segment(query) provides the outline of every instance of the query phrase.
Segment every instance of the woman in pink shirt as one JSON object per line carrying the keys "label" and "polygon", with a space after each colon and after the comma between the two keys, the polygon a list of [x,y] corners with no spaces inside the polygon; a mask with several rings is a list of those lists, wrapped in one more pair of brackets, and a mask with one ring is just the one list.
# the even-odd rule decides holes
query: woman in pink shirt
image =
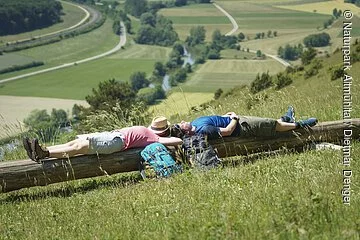
{"label": "woman in pink shirt", "polygon": [[85,137],[80,137],[74,140],[64,144],[51,146],[44,149],[40,146],[36,138],[31,141],[27,138],[24,138],[23,143],[29,157],[31,159],[37,162],[45,158],[59,158],[70,157],[81,154],[110,154],[115,152],[122,151],[132,148],[144,147],[154,142],[158,142],[168,146],[175,146],[179,145],[183,142],[180,138],[172,137],[160,137],[160,135],[169,129],[168,123],[166,128],[162,127],[162,131],[157,131],[152,126],[148,128],[141,126],[135,126],[112,131],[113,132],[104,132],[85,135]]}

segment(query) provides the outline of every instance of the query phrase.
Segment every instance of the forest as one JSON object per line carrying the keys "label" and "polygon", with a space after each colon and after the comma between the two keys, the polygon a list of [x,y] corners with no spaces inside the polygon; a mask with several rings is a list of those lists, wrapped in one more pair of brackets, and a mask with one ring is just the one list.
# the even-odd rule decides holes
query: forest
{"label": "forest", "polygon": [[62,7],[61,3],[57,1],[53,0],[29,0],[25,1],[21,0],[0,0],[0,36],[19,33],[28,31],[49,26],[53,24],[61,21]]}

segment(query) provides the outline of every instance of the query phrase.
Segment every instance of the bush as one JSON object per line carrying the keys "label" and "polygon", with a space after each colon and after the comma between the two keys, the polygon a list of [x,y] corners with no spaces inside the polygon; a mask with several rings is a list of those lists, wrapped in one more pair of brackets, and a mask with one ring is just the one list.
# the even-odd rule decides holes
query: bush
{"label": "bush", "polygon": [[220,98],[221,94],[222,96],[223,90],[220,88],[216,90],[214,94],[214,98],[215,100]]}
{"label": "bush", "polygon": [[305,51],[301,54],[301,58],[302,64],[306,65],[310,64],[311,60],[315,58],[316,54],[317,54],[315,49],[311,47],[309,49]]}
{"label": "bush", "polygon": [[32,62],[27,64],[21,65],[14,65],[10,67],[0,70],[0,74],[4,74],[5,73],[17,71],[34,67],[44,65],[44,62],[40,61],[34,61]]}
{"label": "bush", "polygon": [[263,90],[267,88],[268,88],[273,85],[272,79],[268,72],[267,73],[263,73],[262,72],[261,77],[258,73],[254,81],[251,83],[250,92],[254,94]]}
{"label": "bush", "polygon": [[161,86],[158,86],[154,88],[141,88],[137,94],[137,98],[141,101],[148,105],[154,104],[157,99],[161,99],[165,98],[165,93]]}
{"label": "bush", "polygon": [[283,73],[278,73],[275,80],[275,89],[278,90],[284,87],[289,85],[293,82],[292,78],[288,75]]}
{"label": "bush", "polygon": [[322,33],[318,34],[313,34],[306,37],[303,41],[305,46],[309,48],[310,47],[321,47],[329,45],[331,39],[329,34],[327,33]]}
{"label": "bush", "polygon": [[336,67],[333,71],[332,69],[331,80],[336,80],[343,77],[345,72],[342,66],[338,66],[340,67]]}
{"label": "bush", "polygon": [[210,50],[207,56],[208,59],[220,59],[220,51],[219,51],[215,49],[210,49]]}

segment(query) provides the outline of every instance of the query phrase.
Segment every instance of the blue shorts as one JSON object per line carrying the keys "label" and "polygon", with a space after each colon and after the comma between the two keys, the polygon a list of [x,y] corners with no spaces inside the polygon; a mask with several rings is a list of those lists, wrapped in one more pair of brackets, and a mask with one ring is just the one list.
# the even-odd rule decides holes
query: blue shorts
{"label": "blue shorts", "polygon": [[92,136],[87,138],[89,141],[89,149],[88,154],[109,154],[120,151],[123,149],[124,145],[124,139],[123,135],[119,132],[103,132],[95,134]]}

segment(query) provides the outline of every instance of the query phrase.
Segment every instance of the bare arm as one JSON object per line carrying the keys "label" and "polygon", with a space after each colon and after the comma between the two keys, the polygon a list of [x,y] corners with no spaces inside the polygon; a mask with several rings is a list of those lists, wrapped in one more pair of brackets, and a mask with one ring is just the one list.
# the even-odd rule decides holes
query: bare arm
{"label": "bare arm", "polygon": [[175,146],[180,145],[182,144],[182,140],[180,138],[174,137],[159,137],[159,143],[161,143],[167,146]]}
{"label": "bare arm", "polygon": [[220,132],[221,136],[230,136],[233,132],[235,130],[237,123],[238,125],[238,120],[237,118],[233,118],[229,124],[228,124],[226,128],[220,128]]}

